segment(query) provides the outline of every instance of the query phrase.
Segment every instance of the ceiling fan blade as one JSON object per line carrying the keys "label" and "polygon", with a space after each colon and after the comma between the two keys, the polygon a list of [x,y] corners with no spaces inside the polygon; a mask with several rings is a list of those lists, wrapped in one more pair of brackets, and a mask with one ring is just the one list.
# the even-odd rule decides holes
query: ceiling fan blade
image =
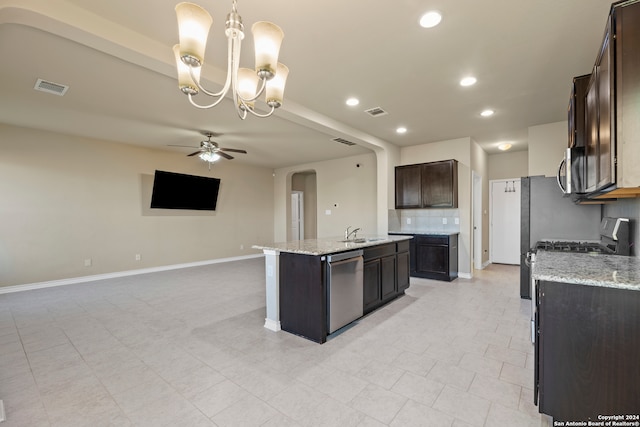
{"label": "ceiling fan blade", "polygon": [[229,160],[233,159],[234,157],[223,152],[218,150],[216,153],[225,158]]}
{"label": "ceiling fan blade", "polygon": [[222,151],[224,151],[231,152],[247,154],[247,151],[245,150],[240,149],[224,148],[220,148],[217,150]]}
{"label": "ceiling fan blade", "polygon": [[200,151],[202,150],[199,150],[197,151],[187,155],[188,157],[190,156],[194,156],[202,152]]}

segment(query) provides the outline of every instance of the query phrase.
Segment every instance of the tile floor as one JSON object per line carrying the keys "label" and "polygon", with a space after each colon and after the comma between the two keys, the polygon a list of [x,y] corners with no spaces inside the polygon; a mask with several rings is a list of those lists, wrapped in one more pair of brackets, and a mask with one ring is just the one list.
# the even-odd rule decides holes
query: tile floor
{"label": "tile floor", "polygon": [[533,354],[529,336],[529,303],[519,298],[519,267],[493,264],[470,280],[459,279],[451,283],[412,278],[406,295],[366,317],[321,346],[284,332],[275,333],[264,329],[264,260],[257,259],[0,295],[0,397],[4,402],[7,418],[0,427],[19,426],[382,426],[538,426],[547,424],[532,403]]}

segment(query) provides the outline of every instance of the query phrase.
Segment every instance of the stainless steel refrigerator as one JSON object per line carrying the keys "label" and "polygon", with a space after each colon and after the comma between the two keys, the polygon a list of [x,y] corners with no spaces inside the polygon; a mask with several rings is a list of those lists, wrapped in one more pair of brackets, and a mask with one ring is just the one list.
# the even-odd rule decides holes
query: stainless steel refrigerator
{"label": "stainless steel refrigerator", "polygon": [[559,187],[556,178],[540,176],[521,177],[521,203],[520,288],[521,298],[531,298],[530,283],[530,269],[527,262],[528,253],[539,240],[591,240],[598,241],[600,237],[599,229],[601,217],[601,205],[576,205],[570,197],[565,197]]}

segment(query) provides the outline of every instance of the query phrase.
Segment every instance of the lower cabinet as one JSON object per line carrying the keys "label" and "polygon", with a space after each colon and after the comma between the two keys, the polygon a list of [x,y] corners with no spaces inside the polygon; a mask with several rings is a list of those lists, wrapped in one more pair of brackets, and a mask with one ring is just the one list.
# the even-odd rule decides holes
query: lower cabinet
{"label": "lower cabinet", "polygon": [[607,415],[634,416],[623,419],[637,423],[640,405],[640,291],[577,284],[537,281],[538,309],[536,324],[536,339],[535,360],[536,376],[534,387],[538,392],[539,412],[552,416],[554,421],[599,421],[598,416]]}
{"label": "lower cabinet", "polygon": [[409,241],[404,241],[395,243],[377,246],[365,249],[364,254],[364,268],[363,273],[364,279],[363,308],[365,314],[372,311],[380,306],[402,294],[409,286]]}
{"label": "lower cabinet", "polygon": [[450,281],[458,277],[458,235],[453,234],[451,235],[415,235],[413,240],[412,249],[411,276],[432,279]]}
{"label": "lower cabinet", "polygon": [[[319,343],[326,342],[328,333],[327,322],[328,315],[326,266],[325,257],[293,253],[281,252],[279,256],[279,314],[282,330],[292,333]],[[381,306],[404,293],[409,286],[409,239],[397,242],[381,244],[364,248],[363,281],[363,310],[365,314]]]}

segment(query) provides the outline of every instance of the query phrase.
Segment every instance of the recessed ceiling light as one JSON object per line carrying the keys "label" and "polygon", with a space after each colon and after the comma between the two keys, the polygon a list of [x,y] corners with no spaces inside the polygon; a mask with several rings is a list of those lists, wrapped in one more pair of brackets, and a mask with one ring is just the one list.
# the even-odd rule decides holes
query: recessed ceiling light
{"label": "recessed ceiling light", "polygon": [[463,86],[469,86],[474,85],[477,81],[477,79],[475,77],[469,76],[464,78],[460,81],[460,85]]}
{"label": "recessed ceiling light", "polygon": [[489,117],[493,115],[495,113],[494,110],[488,109],[486,109],[479,114],[484,117]]}
{"label": "recessed ceiling light", "polygon": [[436,26],[440,23],[442,18],[441,14],[435,11],[430,11],[422,16],[419,21],[421,26],[425,28],[431,28]]}
{"label": "recessed ceiling light", "polygon": [[508,143],[503,143],[498,146],[498,147],[501,151],[505,151],[510,149],[512,146],[512,144]]}
{"label": "recessed ceiling light", "polygon": [[398,127],[396,130],[397,133],[399,134],[403,134],[407,132],[407,128],[405,127]]}
{"label": "recessed ceiling light", "polygon": [[359,104],[359,100],[356,98],[350,98],[346,100],[346,104],[349,106],[355,106]]}

